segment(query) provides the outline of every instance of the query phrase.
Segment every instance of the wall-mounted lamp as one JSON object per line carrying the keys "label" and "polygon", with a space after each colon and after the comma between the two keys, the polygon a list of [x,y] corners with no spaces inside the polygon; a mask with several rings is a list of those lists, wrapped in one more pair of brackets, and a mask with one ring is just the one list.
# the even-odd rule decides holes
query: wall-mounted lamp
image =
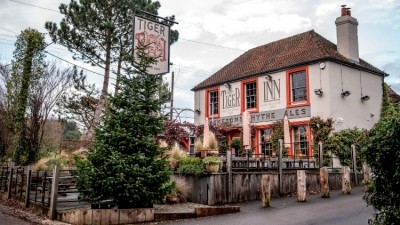
{"label": "wall-mounted lamp", "polygon": [[363,96],[361,98],[362,101],[367,101],[371,98],[367,95]]}
{"label": "wall-mounted lamp", "polygon": [[342,91],[341,95],[343,96],[341,97],[346,97],[350,95],[352,93],[349,91]]}
{"label": "wall-mounted lamp", "polygon": [[269,74],[267,74],[265,78],[269,80],[272,80],[272,76]]}
{"label": "wall-mounted lamp", "polygon": [[323,93],[322,89],[314,89],[314,93],[319,96],[322,96],[323,94]]}
{"label": "wall-mounted lamp", "polygon": [[231,88],[231,84],[227,83],[225,83],[224,86],[229,89]]}
{"label": "wall-mounted lamp", "polygon": [[197,115],[200,115],[201,113],[200,109],[196,109],[195,112]]}

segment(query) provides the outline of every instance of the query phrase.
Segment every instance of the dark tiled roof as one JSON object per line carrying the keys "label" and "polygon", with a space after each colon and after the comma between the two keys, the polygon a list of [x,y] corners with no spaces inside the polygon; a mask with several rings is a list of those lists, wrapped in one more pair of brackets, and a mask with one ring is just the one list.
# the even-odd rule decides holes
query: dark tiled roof
{"label": "dark tiled roof", "polygon": [[387,91],[390,101],[390,102],[398,104],[399,102],[400,104],[400,96],[389,86],[388,85]]}
{"label": "dark tiled roof", "polygon": [[325,60],[335,61],[377,74],[384,75],[382,71],[361,59],[359,64],[352,62],[342,55],[337,50],[337,46],[312,30],[263,45],[249,50],[225,66],[207,79],[195,86],[192,90],[198,90],[228,82],[235,81],[270,72],[282,70],[289,68]]}

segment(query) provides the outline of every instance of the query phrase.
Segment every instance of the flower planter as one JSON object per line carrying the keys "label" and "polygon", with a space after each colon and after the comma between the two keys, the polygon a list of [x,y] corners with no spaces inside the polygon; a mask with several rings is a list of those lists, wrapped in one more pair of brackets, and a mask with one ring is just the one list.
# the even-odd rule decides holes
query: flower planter
{"label": "flower planter", "polygon": [[209,163],[211,164],[207,164],[206,167],[206,171],[209,173],[217,173],[219,170],[220,164],[218,163]]}
{"label": "flower planter", "polygon": [[175,195],[170,195],[166,196],[166,203],[171,204],[176,204],[178,201],[178,197]]}

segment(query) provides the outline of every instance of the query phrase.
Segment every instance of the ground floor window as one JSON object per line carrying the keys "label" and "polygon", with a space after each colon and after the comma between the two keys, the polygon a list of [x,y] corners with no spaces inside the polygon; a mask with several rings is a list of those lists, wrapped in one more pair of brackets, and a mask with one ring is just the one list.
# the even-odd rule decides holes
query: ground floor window
{"label": "ground floor window", "polygon": [[274,151],[271,139],[272,135],[272,129],[270,128],[263,128],[265,129],[260,129],[260,143],[260,153],[263,155],[273,157],[271,156],[275,156],[275,151]]}
{"label": "ground floor window", "polygon": [[308,130],[307,132],[308,126],[301,125],[303,126],[296,126],[292,128],[293,132],[292,134],[293,146],[293,152],[295,157],[304,157],[308,156]]}

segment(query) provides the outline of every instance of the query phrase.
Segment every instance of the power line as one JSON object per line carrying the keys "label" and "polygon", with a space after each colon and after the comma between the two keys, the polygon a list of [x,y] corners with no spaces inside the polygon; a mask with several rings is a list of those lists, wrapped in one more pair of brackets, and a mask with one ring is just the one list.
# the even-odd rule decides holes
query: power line
{"label": "power line", "polygon": [[43,7],[36,5],[31,4],[24,2],[14,0],[10,0],[11,2],[15,2],[21,4],[30,6],[38,8],[43,9],[50,11],[56,12],[59,13],[59,11],[52,9],[44,7]]}
{"label": "power line", "polygon": [[17,33],[2,27],[0,27],[0,29],[10,32],[15,34],[19,34]]}
{"label": "power line", "polygon": [[[88,69],[78,65],[74,63],[68,61],[60,57],[48,52],[49,51],[44,50],[46,53],[52,56],[69,64],[73,65],[82,69],[89,72],[93,73],[97,75],[105,77],[104,76],[104,75],[94,71]],[[115,80],[117,79],[110,77],[110,79]]]}
{"label": "power line", "polygon": [[0,42],[0,44],[13,46],[15,45],[13,44]]}
{"label": "power line", "polygon": [[0,36],[4,36],[9,37],[18,38],[15,36],[3,34],[0,34]]}
{"label": "power line", "polygon": [[213,44],[203,42],[192,40],[181,38],[180,38],[177,40],[182,40],[195,43],[200,44],[207,45],[215,47],[223,48],[237,51],[245,52],[245,50],[234,48],[224,46]]}

